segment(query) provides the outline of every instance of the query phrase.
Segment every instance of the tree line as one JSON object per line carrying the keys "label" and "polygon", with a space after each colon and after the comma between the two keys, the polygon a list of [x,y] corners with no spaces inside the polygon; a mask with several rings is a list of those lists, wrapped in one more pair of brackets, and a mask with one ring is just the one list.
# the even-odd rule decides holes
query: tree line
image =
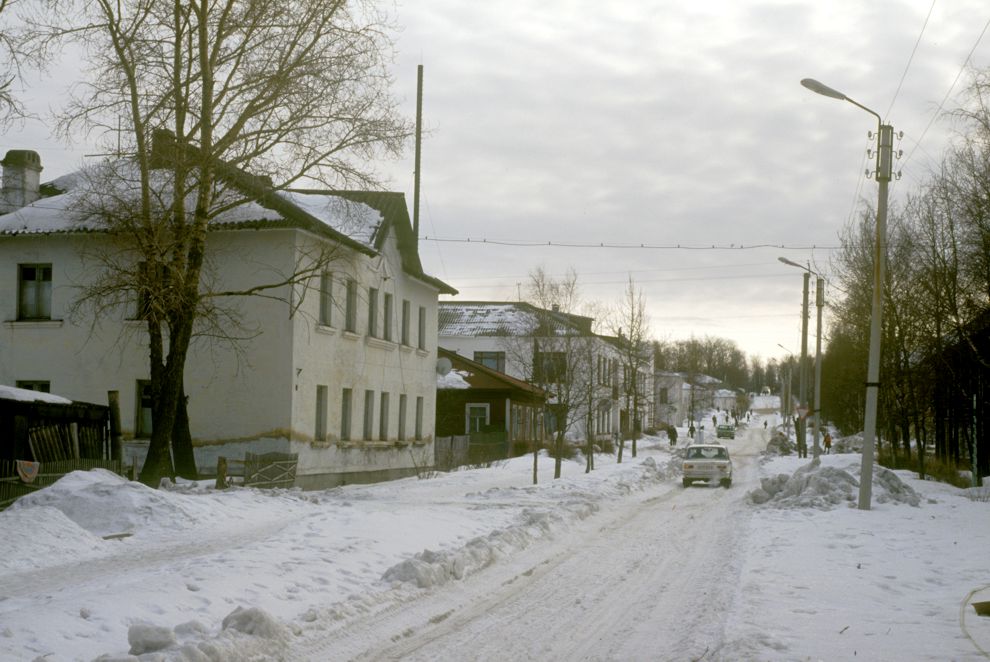
{"label": "tree line", "polygon": [[[979,465],[977,475],[990,473],[986,427],[987,401],[986,383],[990,367],[990,113],[990,70],[974,71],[961,106],[948,114],[958,131],[957,137],[914,194],[889,210],[885,251],[887,266],[882,292],[881,382],[878,411],[878,439],[891,458],[925,463],[925,448],[932,446],[938,459],[971,468],[975,456]],[[872,290],[875,211],[868,207],[842,231],[840,248],[830,265],[837,275],[831,286],[842,296],[830,304],[832,316],[824,361],[822,397],[826,417],[847,435],[862,429]]]}

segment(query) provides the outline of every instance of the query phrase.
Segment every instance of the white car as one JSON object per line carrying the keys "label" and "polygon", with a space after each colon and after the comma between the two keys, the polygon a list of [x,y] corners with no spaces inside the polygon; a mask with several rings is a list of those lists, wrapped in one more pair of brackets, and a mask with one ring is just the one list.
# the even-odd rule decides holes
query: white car
{"label": "white car", "polygon": [[705,481],[710,484],[716,482],[726,488],[730,487],[732,482],[732,464],[728,450],[725,446],[717,444],[696,444],[687,447],[682,465],[683,475],[683,486],[688,487],[695,481]]}

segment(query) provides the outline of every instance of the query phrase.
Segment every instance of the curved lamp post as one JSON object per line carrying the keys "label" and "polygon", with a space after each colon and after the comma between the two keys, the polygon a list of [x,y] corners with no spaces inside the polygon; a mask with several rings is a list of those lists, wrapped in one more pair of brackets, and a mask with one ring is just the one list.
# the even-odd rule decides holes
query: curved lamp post
{"label": "curved lamp post", "polygon": [[866,408],[864,422],[861,475],[858,507],[862,510],[870,510],[871,500],[879,379],[882,303],[882,288],[884,276],[885,245],[888,187],[892,173],[892,157],[893,129],[891,125],[885,124],[879,114],[835,90],[813,79],[802,79],[801,84],[809,90],[828,97],[849,102],[876,117],[878,122],[878,145],[875,176],[879,187],[874,254],[874,278],[866,388]]}
{"label": "curved lamp post", "polygon": [[[787,265],[796,267],[805,271],[804,278],[802,321],[802,354],[801,377],[801,393],[802,405],[807,406],[805,401],[806,393],[804,386],[806,382],[804,374],[806,358],[808,315],[808,284],[811,273],[816,276],[816,304],[817,312],[814,396],[813,411],[814,432],[813,439],[813,457],[817,458],[820,454],[820,426],[821,420],[820,411],[821,365],[822,311],[824,304],[824,278],[809,267],[790,260],[784,257],[778,257],[779,261]],[[806,443],[806,427],[802,424],[800,436],[805,438],[801,440],[802,444]]]}

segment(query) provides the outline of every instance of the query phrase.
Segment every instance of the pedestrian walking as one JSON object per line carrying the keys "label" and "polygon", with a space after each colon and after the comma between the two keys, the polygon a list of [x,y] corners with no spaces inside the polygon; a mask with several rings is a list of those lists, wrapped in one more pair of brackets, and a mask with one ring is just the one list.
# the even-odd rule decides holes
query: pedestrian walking
{"label": "pedestrian walking", "polygon": [[825,454],[830,454],[830,450],[832,445],[832,439],[829,433],[826,432],[823,439],[824,448]]}

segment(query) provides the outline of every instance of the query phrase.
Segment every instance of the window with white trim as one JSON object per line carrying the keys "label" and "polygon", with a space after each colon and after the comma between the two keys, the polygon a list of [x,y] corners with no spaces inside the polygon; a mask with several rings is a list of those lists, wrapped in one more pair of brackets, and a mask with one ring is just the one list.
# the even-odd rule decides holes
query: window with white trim
{"label": "window with white trim", "polygon": [[18,269],[18,320],[36,320],[51,319],[52,277],[52,264],[19,264]]}

